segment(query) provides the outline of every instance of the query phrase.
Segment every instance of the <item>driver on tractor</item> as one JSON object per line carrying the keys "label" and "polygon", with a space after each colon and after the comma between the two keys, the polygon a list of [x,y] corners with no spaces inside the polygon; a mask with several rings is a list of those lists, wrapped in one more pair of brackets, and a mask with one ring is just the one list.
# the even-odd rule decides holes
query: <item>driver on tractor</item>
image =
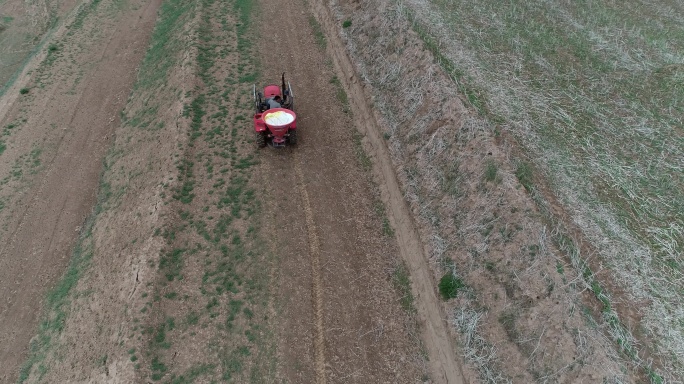
{"label": "driver on tractor", "polygon": [[280,96],[279,95],[275,95],[275,96],[266,100],[266,104],[268,105],[268,109],[279,108],[281,107],[281,103],[282,101]]}

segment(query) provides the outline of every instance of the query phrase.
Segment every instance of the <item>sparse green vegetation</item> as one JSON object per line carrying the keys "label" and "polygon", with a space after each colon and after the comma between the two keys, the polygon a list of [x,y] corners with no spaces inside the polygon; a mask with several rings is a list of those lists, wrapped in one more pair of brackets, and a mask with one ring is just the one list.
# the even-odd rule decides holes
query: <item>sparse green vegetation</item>
{"label": "sparse green vegetation", "polygon": [[515,313],[510,310],[501,314],[498,319],[499,322],[503,327],[509,339],[514,342],[518,341],[520,336],[516,328],[516,319],[517,317]]}
{"label": "sparse green vegetation", "polygon": [[437,62],[456,83],[461,91],[465,96],[470,105],[476,109],[481,114],[486,114],[486,103],[483,96],[483,92],[475,87],[473,79],[466,75],[466,71],[458,67],[446,56],[440,48],[438,41],[431,35],[428,29],[419,23],[415,23],[415,15],[409,11],[407,15],[413,23],[414,30],[420,37],[423,42],[425,47],[433,56]]}
{"label": "sparse green vegetation", "polygon": [[385,236],[390,237],[394,237],[395,233],[389,220],[384,203],[380,200],[376,200],[374,204],[374,209],[379,218],[382,220],[382,232]]}
{"label": "sparse green vegetation", "polygon": [[[46,309],[39,325],[38,335],[32,341],[30,345],[29,358],[21,367],[18,382],[22,383],[26,381],[31,373],[37,369],[39,379],[47,372],[41,366],[52,346],[55,338],[60,334],[63,329],[67,314],[66,312],[71,304],[73,290],[76,286],[80,278],[88,266],[93,255],[93,242],[92,235],[94,215],[87,220],[85,229],[84,229],[72,253],[68,267],[64,275],[57,284],[46,296],[44,305]],[[104,203],[102,194],[98,195],[98,206]]]}
{"label": "sparse green vegetation", "polygon": [[[171,218],[165,216],[155,225],[154,232],[166,245],[157,258],[148,260],[147,265],[157,270],[156,282],[135,297],[148,300],[130,309],[136,317],[130,340],[120,345],[140,377],[146,380],[179,383],[228,379],[264,382],[275,373],[275,353],[266,313],[270,292],[269,255],[263,252],[258,230],[260,202],[251,179],[251,169],[259,161],[242,145],[251,110],[250,95],[233,84],[255,82],[258,75],[253,53],[251,20],[254,2],[250,0],[214,1],[165,0],[162,5],[149,49],[139,70],[138,79],[125,111],[121,113],[123,138],[129,131],[128,140],[118,140],[104,163],[104,174],[100,189],[101,202],[93,215],[95,219],[129,191],[131,184],[142,173],[135,167],[144,165],[122,162],[131,146],[158,140],[157,132],[167,129],[169,121],[160,119],[159,111],[167,109],[170,102],[168,76],[184,52],[195,52],[189,47],[199,47],[195,65],[202,84],[184,93],[172,91],[187,102],[184,113],[188,119],[188,141],[179,140],[173,156],[176,174],[161,184],[164,211],[174,212]],[[39,379],[48,370],[42,363],[67,317],[69,294],[85,266],[80,265],[76,272],[70,272],[47,301],[49,314],[32,346],[32,354],[22,371],[21,381]],[[198,361],[182,370],[171,364],[173,348],[180,341],[195,343],[205,350]],[[16,178],[25,175],[27,169],[40,166],[41,148],[35,147],[12,170]],[[47,58],[42,65],[47,76],[47,66],[59,58],[68,56],[67,41],[46,46]],[[71,30],[87,27],[87,10],[97,5],[97,1],[82,8]],[[190,33],[189,29],[196,13],[201,16],[199,28]],[[20,120],[5,127],[1,135],[8,136],[19,124]],[[128,239],[128,247],[138,248],[145,238]],[[217,330],[210,340],[201,340],[207,327]],[[99,357],[93,362],[104,365],[106,361]],[[187,290],[189,280],[193,285],[197,289]],[[90,246],[90,239],[82,244]]]}
{"label": "sparse green vegetation", "polygon": [[362,135],[357,131],[353,131],[352,136],[354,144],[354,149],[356,153],[357,158],[361,167],[366,171],[370,171],[372,167],[372,161],[363,147],[362,139]]}
{"label": "sparse green vegetation", "polygon": [[[37,52],[41,50],[45,40],[43,36],[50,33],[50,29],[54,26],[58,16],[54,10],[45,10],[38,13],[31,13],[31,17],[15,17],[7,15],[0,15],[0,32],[3,36],[0,40],[0,48],[2,59],[2,63],[0,66],[0,96],[2,96],[11,86],[21,73],[21,69]],[[3,10],[7,11],[6,6]]]}
{"label": "sparse green vegetation", "polygon": [[391,225],[387,217],[383,217],[383,233],[385,236],[392,237],[394,236],[394,230]]}
{"label": "sparse green vegetation", "polygon": [[[451,263],[437,286],[443,299],[459,303],[483,298],[454,273],[455,264],[446,252],[471,268],[463,279],[475,271],[499,283],[495,303],[505,302],[504,310],[486,305],[458,308],[455,323],[461,324],[468,355],[484,365],[495,359],[496,343],[488,344],[477,333],[478,327],[500,327],[529,362],[528,373],[537,381],[552,381],[586,363],[588,354],[577,353],[577,362],[556,367],[551,359],[538,366],[553,332],[527,328],[529,306],[537,300],[553,301],[564,292],[595,300],[592,307],[577,307],[593,325],[596,334],[576,333],[567,345],[581,348],[600,332],[611,335],[622,355],[634,360],[652,382],[668,381],[644,363],[636,341],[622,324],[609,292],[611,286],[599,280],[622,268],[634,272],[634,292],[648,292],[644,302],[657,301],[672,318],[678,318],[682,275],[680,201],[679,164],[671,160],[682,144],[669,132],[682,106],[675,101],[660,110],[647,107],[660,97],[651,88],[679,97],[679,65],[650,66],[638,61],[667,45],[671,52],[669,60],[681,51],[681,44],[664,40],[648,24],[629,29],[616,24],[614,16],[628,11],[590,1],[599,16],[578,12],[576,4],[511,1],[503,5],[503,13],[489,0],[474,4],[456,0],[435,0],[424,6],[445,17],[432,24],[414,10],[392,9],[398,15],[406,11],[426,46],[485,124],[467,122],[443,135],[444,128],[418,121],[405,136],[398,116],[384,136],[398,156],[419,158],[422,163],[401,167],[407,198],[428,225],[428,236],[436,264]],[[259,80],[250,39],[252,2],[248,0],[167,0],[172,6],[161,12],[158,30],[165,28],[166,35],[156,35],[142,69],[136,91],[154,95],[175,63],[164,54],[187,48],[196,70],[193,87],[176,93],[185,103],[185,117],[174,128],[189,126],[187,142],[181,141],[173,155],[176,175],[162,186],[164,216],[155,225],[155,242],[164,242],[164,250],[147,262],[158,275],[154,284],[135,296],[149,299],[131,310],[142,321],[131,340],[142,340],[142,347],[122,346],[141,379],[174,383],[201,381],[266,381],[257,372],[273,372],[274,356],[263,304],[269,297],[268,257],[260,246],[260,191],[255,190],[251,174],[259,158],[244,150],[246,126],[250,124],[249,95],[239,88]],[[534,154],[512,163],[517,185],[504,156],[474,165],[457,157],[440,163],[436,154],[463,150],[472,135],[485,142],[488,134],[499,136],[504,131],[506,144],[514,141]],[[602,246],[596,250],[566,235],[570,232],[551,218],[543,195],[548,187],[558,195],[552,203],[569,205],[580,231],[573,231]],[[150,97],[150,105],[132,106],[123,117],[126,125],[154,135],[152,128],[163,130],[169,123],[154,120],[160,109]],[[390,275],[405,311],[416,311],[407,266],[399,265]],[[179,343],[193,343],[203,351],[202,360],[175,367],[173,351]],[[373,161],[363,149],[362,136],[356,132],[352,139],[361,168],[369,170]],[[395,68],[368,68],[371,85],[386,86],[371,76],[402,76]],[[509,198],[524,200],[521,185],[533,195],[541,213],[529,205],[507,206]],[[395,234],[382,207],[376,230],[391,238]],[[544,222],[543,230],[510,220],[508,213]],[[110,199],[118,196],[120,186],[103,181],[100,194]],[[330,79],[347,112],[349,100],[338,77]],[[656,337],[656,353],[664,350],[676,360],[680,351]],[[452,246],[438,229],[447,228],[463,240],[463,247]],[[482,194],[491,194],[490,206],[468,193],[472,180]],[[318,45],[325,48],[326,40],[314,17],[309,19]],[[625,250],[624,257],[643,256],[641,265],[609,256]],[[25,164],[41,165],[39,149],[25,156]],[[644,167],[630,139],[653,159]],[[637,277],[655,270],[663,274],[645,285]],[[431,28],[444,25],[460,38],[446,38]],[[621,381],[623,373],[637,370],[622,364],[611,379]],[[637,91],[626,88],[638,86],[634,73],[648,78]],[[11,175],[20,179],[28,168],[17,165]],[[199,29],[186,28],[196,10]],[[513,268],[516,259],[525,261],[530,270]],[[682,30],[663,17],[669,33]],[[421,85],[406,78],[406,93]],[[136,249],[145,239],[141,236],[126,245]],[[105,365],[108,357],[96,354],[92,361]],[[658,336],[658,326],[638,330]],[[57,324],[64,324],[64,312],[53,315]],[[477,214],[463,209],[470,198]],[[575,311],[576,302],[556,304],[557,308],[567,305]],[[43,368],[37,363],[27,369],[40,373]],[[46,54],[64,54],[58,45]],[[343,28],[351,27],[351,19],[341,19]],[[354,30],[362,28],[362,20],[354,19]],[[660,283],[674,287],[673,292],[661,289]],[[606,269],[592,271],[592,261]],[[682,320],[672,329],[684,331]],[[633,133],[615,133],[616,126]],[[608,107],[619,100],[618,112]],[[450,43],[461,44],[455,54]],[[456,3],[463,11],[453,12]]]}
{"label": "sparse green vegetation", "polygon": [[[166,241],[166,250],[160,255],[158,267],[159,281],[151,316],[166,318],[163,322],[150,322],[147,333],[149,357],[145,357],[147,368],[143,367],[152,381],[190,382],[201,376],[211,380],[239,380],[249,375],[256,383],[274,371],[264,368],[274,364],[273,350],[262,336],[267,330],[264,324],[263,305],[269,285],[265,283],[264,267],[267,263],[256,232],[260,203],[252,185],[250,169],[259,161],[240,144],[249,131],[240,127],[249,124],[250,95],[233,84],[251,84],[257,80],[250,30],[253,2],[246,0],[223,2],[204,0],[197,3],[194,11],[198,12],[196,69],[200,84],[186,95],[187,103],[183,111],[189,128],[187,144],[180,148],[180,155],[175,159],[178,176],[169,189],[173,192],[168,202],[176,213],[177,222],[170,222],[158,231]],[[207,326],[216,329],[200,362],[184,373],[167,363],[171,357],[168,352],[174,344],[187,337],[194,341]],[[131,113],[130,125],[139,126],[147,117]],[[184,302],[183,311],[167,305],[171,300]],[[190,260],[200,261],[201,270],[187,269]],[[197,284],[199,289],[179,294],[189,284]],[[258,333],[245,332],[255,326],[266,330]],[[140,81],[140,87],[153,88],[152,83]],[[176,15],[174,20],[188,20],[184,15]],[[225,122],[230,121],[234,128],[226,129]],[[259,345],[258,352],[252,353],[253,345]],[[153,64],[154,57],[149,54],[149,65]],[[172,41],[160,35],[160,41]],[[217,87],[225,87],[224,91],[218,92]],[[218,22],[223,28],[214,28]],[[261,359],[254,363],[257,354]]]}
{"label": "sparse green vegetation", "polygon": [[348,97],[340,81],[337,77],[338,76],[333,76],[330,81],[330,83],[334,85],[336,89],[336,96],[339,102],[344,106],[345,106],[345,111],[348,111],[348,107],[347,107],[349,102]]}
{"label": "sparse green vegetation", "polygon": [[308,18],[313,34],[315,40],[317,45],[323,49],[325,49],[327,45],[327,41],[320,25],[313,15]]}
{"label": "sparse green vegetation", "polygon": [[447,166],[444,177],[442,181],[441,186],[442,190],[452,197],[457,197],[461,195],[460,183],[462,182],[462,178],[459,173],[459,164],[452,160]]}
{"label": "sparse green vegetation", "polygon": [[493,182],[497,180],[498,172],[498,168],[496,164],[493,160],[490,160],[486,162],[485,174],[484,175],[485,180],[489,182]]}
{"label": "sparse green vegetation", "polygon": [[78,30],[82,28],[86,17],[91,13],[97,8],[101,1],[102,0],[92,0],[91,2],[85,3],[80,7],[76,16],[73,22],[70,26],[68,34],[72,35]]}
{"label": "sparse green vegetation", "polygon": [[416,309],[414,303],[414,297],[411,288],[411,283],[409,274],[404,264],[400,264],[395,267],[392,275],[395,288],[398,292],[400,297],[400,304],[404,310],[410,313],[415,313]]}
{"label": "sparse green vegetation", "polygon": [[138,80],[135,85],[135,89],[149,89],[164,82],[168,75],[168,71],[172,68],[179,58],[169,55],[169,52],[175,52],[183,46],[183,41],[175,36],[174,31],[177,31],[192,16],[189,11],[193,9],[193,3],[181,0],[167,0],[162,2],[160,12],[160,16],[152,35],[151,42],[141,65]]}
{"label": "sparse green vegetation", "polygon": [[194,382],[198,378],[205,375],[209,374],[211,370],[215,368],[215,365],[211,364],[199,364],[190,368],[183,374],[176,377],[174,376],[171,380],[171,384],[190,384]]}
{"label": "sparse green vegetation", "polygon": [[517,166],[515,174],[521,184],[528,192],[533,190],[533,175],[532,170],[529,164],[525,162],[520,162]]}
{"label": "sparse green vegetation", "polygon": [[48,46],[47,50],[47,54],[41,66],[40,71],[45,72],[47,67],[50,67],[61,55],[61,44],[57,43],[53,43]]}
{"label": "sparse green vegetation", "polygon": [[177,248],[166,253],[160,257],[159,268],[164,271],[166,278],[170,281],[177,279],[182,278],[181,272],[183,265],[183,254],[188,250],[184,249]]}
{"label": "sparse green vegetation", "polygon": [[[682,23],[675,17],[668,16],[682,11],[682,4],[673,1],[639,3],[571,2],[512,1],[504,4],[494,1],[431,0],[420,7],[408,6],[407,14],[412,25],[442,68],[452,76],[467,101],[479,111],[484,123],[495,137],[500,137],[503,125],[527,155],[514,163],[516,176],[538,205],[545,221],[555,223],[548,208],[560,202],[572,215],[572,221],[581,225],[585,243],[600,244],[590,258],[606,268],[600,276],[615,275],[614,281],[623,281],[627,297],[636,302],[653,302],[643,323],[662,356],[669,377],[682,377],[681,361],[684,330],[673,322],[672,309],[677,307],[683,296],[681,257],[684,236],[682,170],[677,154],[684,152],[684,143],[678,133],[684,111],[682,65],[673,59],[684,52],[682,44],[671,45],[661,30],[680,36],[683,30]],[[608,286],[593,280],[606,278],[582,271],[582,260],[589,255],[577,253],[566,253],[566,259],[556,267],[560,275],[571,277],[568,268],[577,268],[596,297],[608,308]],[[620,349],[632,339],[614,326],[618,314],[604,315],[605,324]],[[636,353],[630,352],[634,364],[647,371],[647,366]],[[496,179],[487,165],[484,180]],[[646,342],[643,346],[649,356],[653,351]],[[555,195],[549,202],[548,190]],[[651,22],[656,19],[662,23],[657,26]]]}

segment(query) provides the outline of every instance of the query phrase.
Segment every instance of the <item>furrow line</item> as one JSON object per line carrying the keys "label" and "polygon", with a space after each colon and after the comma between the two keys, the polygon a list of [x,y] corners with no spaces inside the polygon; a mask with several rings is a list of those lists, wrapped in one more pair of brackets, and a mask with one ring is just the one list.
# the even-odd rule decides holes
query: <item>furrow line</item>
{"label": "furrow line", "polygon": [[294,166],[297,177],[297,183],[300,194],[305,214],[306,225],[309,241],[309,250],[311,258],[312,290],[312,298],[314,314],[314,344],[316,383],[321,384],[326,384],[325,361],[325,348],[323,314],[323,292],[320,268],[320,245],[307,190],[304,184],[304,177],[302,171],[298,154],[295,152]]}

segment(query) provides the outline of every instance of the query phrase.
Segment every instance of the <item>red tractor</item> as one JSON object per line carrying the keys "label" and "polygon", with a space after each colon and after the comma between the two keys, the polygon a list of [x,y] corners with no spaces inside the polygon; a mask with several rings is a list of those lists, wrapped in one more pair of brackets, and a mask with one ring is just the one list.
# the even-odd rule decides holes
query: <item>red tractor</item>
{"label": "red tractor", "polygon": [[295,145],[297,141],[296,120],[296,115],[293,110],[294,106],[294,97],[292,89],[289,83],[285,81],[285,75],[283,72],[281,86],[275,85],[268,85],[264,87],[263,92],[257,92],[255,84],[253,90],[255,106],[255,114],[253,119],[254,123],[256,144],[260,148],[264,147],[268,144],[274,147],[283,147],[287,144],[291,145]]}

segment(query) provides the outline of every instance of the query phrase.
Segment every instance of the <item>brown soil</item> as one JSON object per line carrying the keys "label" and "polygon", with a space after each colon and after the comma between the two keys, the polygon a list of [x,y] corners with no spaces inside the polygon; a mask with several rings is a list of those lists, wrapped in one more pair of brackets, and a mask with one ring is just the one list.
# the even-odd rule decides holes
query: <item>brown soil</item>
{"label": "brown soil", "polygon": [[[0,127],[15,126],[4,138],[7,148],[1,157],[0,174],[4,178],[0,193],[6,206],[0,213],[2,244],[0,251],[0,291],[5,299],[0,312],[0,382],[13,382],[27,356],[29,340],[35,334],[42,298],[64,271],[80,228],[93,208],[104,154],[110,143],[109,139],[118,123],[118,117],[135,78],[135,69],[145,50],[147,38],[153,26],[158,2],[132,2],[120,12],[101,16],[96,24],[85,25],[79,30],[58,29],[53,38],[59,49],[38,55],[19,81],[7,93],[0,104]],[[29,94],[19,96],[19,88],[30,87]]]}
{"label": "brown soil", "polygon": [[[197,1],[174,27],[167,51],[170,68],[161,81],[146,69],[132,89],[161,1],[101,1],[83,18],[73,11],[0,102],[0,124],[6,149],[0,157],[0,237],[0,291],[6,299],[0,308],[0,382],[14,382],[31,345],[38,362],[30,368],[29,382],[145,382],[161,380],[320,383],[457,383],[484,380],[591,382],[624,369],[602,331],[590,320],[576,276],[580,275],[552,242],[537,206],[515,178],[512,145],[461,103],[452,84],[391,2],[295,0],[280,8],[261,0],[248,32],[255,49],[243,48],[239,14],[229,2]],[[283,71],[295,90],[299,145],[281,150],[253,148],[250,79],[255,71],[263,82],[278,82]],[[81,254],[87,255],[67,299],[57,308],[46,292]],[[445,302],[437,298],[437,280],[452,266],[466,285],[456,299]],[[499,170],[492,180],[483,176],[492,163]],[[48,305],[40,327],[41,300]],[[343,19],[353,21],[350,29],[341,28]]]}
{"label": "brown soil", "polygon": [[[264,81],[278,81],[284,71],[295,88],[300,138],[299,146],[283,150],[263,149],[253,154],[250,120],[238,126],[236,155],[259,159],[248,185],[260,190],[263,207],[256,220],[261,223],[260,236],[266,239],[264,255],[275,255],[254,261],[270,274],[273,295],[262,308],[241,285],[217,298],[218,307],[240,305],[254,321],[210,310],[206,314],[207,266],[221,264],[220,254],[211,253],[211,243],[191,250],[188,245],[203,242],[201,234],[186,231],[186,218],[219,217],[225,213],[205,205],[214,199],[216,178],[208,168],[196,168],[192,204],[169,198],[187,177],[176,158],[219,163],[226,156],[205,139],[188,139],[192,123],[182,115],[193,94],[200,95],[212,88],[206,77],[198,76],[193,61],[199,54],[191,40],[199,25],[209,25],[225,42],[227,55],[216,60],[208,75],[228,79],[243,58],[235,52],[237,38],[205,9],[176,34],[184,43],[165,84],[129,95],[160,2],[134,2],[121,7],[104,0],[75,28],[58,30],[52,38],[57,49],[44,49],[5,97],[3,126],[19,123],[7,138],[1,172],[11,176],[1,189],[6,206],[2,213],[5,243],[2,253],[2,293],[9,298],[0,319],[2,381],[14,381],[36,331],[42,298],[65,269],[71,254],[87,253],[91,258],[65,304],[58,312],[45,314],[46,324],[60,323],[47,344],[39,332],[31,344],[42,348],[40,365],[33,366],[28,380],[51,382],[81,381],[140,382],[153,377],[228,376],[222,350],[233,348],[250,356],[243,365],[281,382],[462,382],[462,374],[417,231],[402,196],[368,102],[348,59],[338,51],[340,44],[324,4],[296,1],[281,9],[259,3],[261,36],[270,36],[267,20],[283,19],[277,39],[263,38],[258,43]],[[244,238],[246,248],[258,250],[248,213],[239,213],[232,225],[233,240]],[[170,278],[161,270],[169,253],[179,249],[193,256],[185,258],[182,277]],[[138,129],[132,121],[154,105],[157,112],[153,130]],[[315,16],[328,37],[328,51],[318,46],[310,24]],[[264,350],[239,349],[253,335],[264,339]],[[209,126],[223,107],[207,104],[203,124]],[[102,161],[109,147],[98,203],[93,214]],[[409,271],[413,292],[402,291],[399,275]],[[227,109],[229,117],[251,112],[238,105]],[[268,355],[269,334],[274,337],[274,356]],[[238,86],[227,100],[245,97]],[[368,155],[363,152],[359,131],[366,137]],[[348,106],[337,96],[342,88],[347,92]],[[19,96],[19,88],[30,88],[29,95]],[[401,295],[415,296],[412,307]],[[231,181],[245,173],[229,171]],[[126,123],[118,117],[125,106]],[[231,329],[245,329],[239,338]],[[274,371],[267,364],[278,361]]]}
{"label": "brown soil", "polygon": [[[277,236],[278,246],[284,251],[285,271],[311,271],[310,275],[299,272],[295,281],[283,270],[283,284],[290,302],[304,301],[311,293],[301,287],[312,284],[314,308],[288,309],[284,329],[313,323],[295,334],[285,332],[282,353],[285,366],[293,366],[309,346],[293,340],[301,333],[310,334],[314,347],[308,370],[322,383],[326,377],[333,382],[412,382],[416,377],[414,341],[406,333],[401,307],[392,304],[393,289],[387,273],[399,254],[410,269],[430,376],[436,382],[462,383],[462,375],[435,294],[434,287],[421,246],[383,146],[365,95],[339,42],[335,27],[322,2],[310,2],[327,38],[328,51],[334,65],[326,64],[325,52],[316,46],[313,36],[301,33],[301,26],[308,24],[305,2],[292,2],[288,7],[265,9],[262,20],[285,20],[276,39],[264,41],[262,53],[267,78],[278,79],[281,70],[287,72],[296,88],[301,143],[291,154],[265,153],[269,168],[265,175],[272,183],[272,192],[284,196],[298,196],[299,204],[274,214],[274,228],[285,228],[304,219],[306,226],[297,225],[294,233]],[[382,223],[371,214],[375,191],[369,185],[369,175],[360,169],[354,141],[354,127],[371,139],[375,145],[367,147],[377,167],[376,175],[382,192],[380,197],[386,206],[399,243],[398,247],[381,236]],[[344,104],[337,98],[333,75],[340,79],[349,100],[351,116],[343,111]],[[301,254],[301,233],[308,233],[309,257]],[[270,31],[266,27],[261,34],[268,36]],[[314,382],[310,379],[297,382]]]}

